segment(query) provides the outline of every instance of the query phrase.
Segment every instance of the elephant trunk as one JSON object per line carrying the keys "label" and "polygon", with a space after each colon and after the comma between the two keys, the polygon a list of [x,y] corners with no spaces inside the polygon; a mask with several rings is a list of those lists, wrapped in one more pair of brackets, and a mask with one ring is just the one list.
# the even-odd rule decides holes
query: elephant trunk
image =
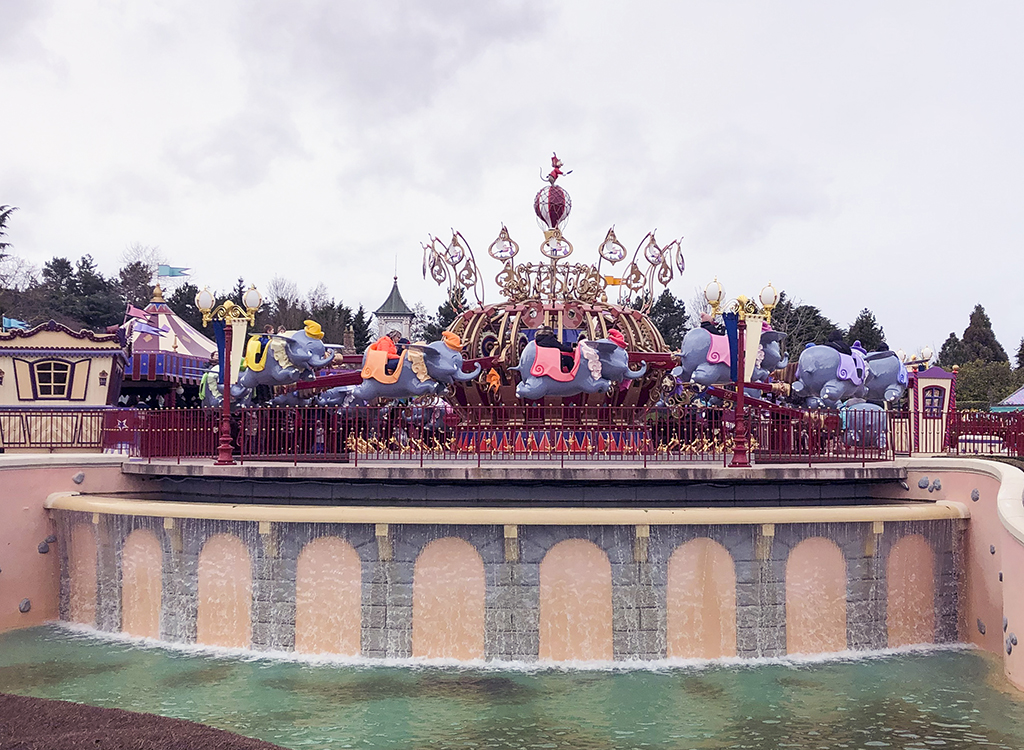
{"label": "elephant trunk", "polygon": [[470,373],[466,373],[460,369],[454,374],[454,380],[461,382],[468,382],[474,380],[480,375],[482,368],[479,363],[475,363],[473,371]]}
{"label": "elephant trunk", "polygon": [[641,363],[641,368],[636,371],[631,370],[627,368],[624,374],[625,379],[634,380],[643,376],[647,373],[648,366],[645,361]]}
{"label": "elephant trunk", "polygon": [[787,367],[789,363],[789,358],[788,354],[776,365],[775,370],[779,370],[783,369]]}
{"label": "elephant trunk", "polygon": [[315,357],[310,358],[308,366],[312,368],[319,368],[324,367],[331,363],[334,359],[335,354],[333,349],[327,349],[323,357],[319,358]]}

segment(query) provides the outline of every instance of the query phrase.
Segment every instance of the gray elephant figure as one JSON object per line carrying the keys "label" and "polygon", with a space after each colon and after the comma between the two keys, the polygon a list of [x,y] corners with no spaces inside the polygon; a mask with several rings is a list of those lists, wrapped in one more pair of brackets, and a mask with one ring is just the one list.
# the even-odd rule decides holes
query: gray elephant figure
{"label": "gray elephant figure", "polygon": [[[550,364],[534,368],[538,348],[534,341],[529,342],[520,357],[518,366],[509,368],[520,373],[522,380],[516,387],[516,397],[527,400],[538,400],[548,396],[559,397],[568,397],[583,393],[607,393],[614,383],[641,378],[647,372],[647,363],[642,361],[640,370],[630,370],[628,352],[623,345],[610,338],[591,341],[581,341],[577,346],[577,360],[574,375],[569,379],[561,380],[569,374],[560,372],[560,351],[552,348],[541,348],[543,355],[550,358]],[[545,370],[553,374],[536,374]]]}
{"label": "gray elephant figure", "polygon": [[883,407],[875,404],[853,399],[851,403],[841,407],[840,414],[843,433],[843,441],[847,446],[866,447],[884,449],[887,443],[887,435],[888,429],[887,414]]}
{"label": "gray elephant figure", "polygon": [[338,386],[322,392],[315,398],[315,403],[320,406],[341,406],[350,400],[352,394],[357,386],[347,385],[345,386]]}
{"label": "gray elephant figure", "polygon": [[865,357],[868,368],[868,375],[865,383],[866,389],[865,399],[873,403],[888,404],[896,402],[903,396],[908,384],[908,373],[904,364],[893,351],[889,351],[868,353]]}
{"label": "gray elephant figure", "polygon": [[[327,366],[334,360],[335,350],[322,343],[323,334],[319,324],[307,319],[304,329],[278,334],[255,335],[250,337],[245,356],[245,366],[238,379],[239,384],[247,388],[254,388],[258,385],[279,386],[313,378],[315,369]],[[266,345],[262,347],[260,339],[266,339]]]}
{"label": "gray elephant figure", "polygon": [[792,385],[792,394],[809,408],[818,408],[822,406],[837,408],[840,402],[853,398],[862,398],[866,391],[864,384],[867,377],[867,367],[864,350],[855,344],[851,349],[851,354],[842,353],[828,345],[808,345],[800,354],[795,381]]}
{"label": "gray elephant figure", "polygon": [[[694,328],[687,332],[682,342],[679,355],[680,365],[673,373],[684,382],[693,382],[703,386],[731,383],[731,357],[726,336],[714,336],[704,328]],[[758,382],[766,382],[771,372],[787,366],[789,358],[782,355],[781,344],[787,334],[769,329],[762,332],[760,341],[764,356],[760,364],[756,364],[753,373],[752,380]]]}
{"label": "gray elephant figure", "polygon": [[478,377],[481,371],[480,363],[476,363],[471,373],[462,372],[463,361],[460,339],[456,336],[446,332],[443,340],[424,345],[419,343],[407,345],[401,368],[394,373],[382,372],[385,353],[368,350],[364,356],[362,376],[363,380],[352,392],[346,405],[366,404],[376,398],[412,398],[432,394],[439,394],[455,382],[469,382]]}
{"label": "gray elephant figure", "polygon": [[[218,382],[220,369],[218,365],[214,365],[204,373],[200,381],[199,393],[202,406],[221,408],[223,401],[221,388]],[[236,382],[231,388],[231,400],[232,408],[245,407],[251,405],[251,390]]]}

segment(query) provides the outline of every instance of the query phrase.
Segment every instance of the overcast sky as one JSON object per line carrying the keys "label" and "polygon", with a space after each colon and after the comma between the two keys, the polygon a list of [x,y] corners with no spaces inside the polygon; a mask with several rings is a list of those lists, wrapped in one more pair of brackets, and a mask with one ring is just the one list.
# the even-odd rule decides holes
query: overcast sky
{"label": "overcast sky", "polygon": [[347,304],[375,309],[387,296],[396,261],[404,299],[436,308],[445,293],[421,275],[421,241],[461,229],[489,281],[499,269],[485,254],[503,221],[523,249],[519,259],[535,259],[542,238],[531,209],[553,149],[574,173],[561,181],[575,203],[566,231],[579,259],[596,260],[596,248],[611,224],[630,251],[654,227],[662,244],[682,235],[687,271],[669,287],[687,302],[716,274],[730,295],[756,294],[767,280],[846,326],[864,306],[874,310],[893,348],[939,347],[950,331],[963,332],[972,306],[981,301],[1011,357],[1024,333],[1021,244],[1024,221],[1024,2],[495,2],[491,1],[121,2],[0,0],[0,69],[3,73],[0,125],[0,203],[19,206],[8,227],[15,252],[40,265],[51,257],[90,254],[111,274],[130,243],[158,246],[172,264],[191,267],[196,284],[226,289],[239,274],[263,288],[279,273],[306,291],[321,280]]}

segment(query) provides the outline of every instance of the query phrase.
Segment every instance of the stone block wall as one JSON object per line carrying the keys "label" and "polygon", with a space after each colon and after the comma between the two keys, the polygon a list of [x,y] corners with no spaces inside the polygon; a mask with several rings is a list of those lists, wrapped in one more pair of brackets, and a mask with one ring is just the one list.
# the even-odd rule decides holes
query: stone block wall
{"label": "stone block wall", "polygon": [[611,570],[612,642],[615,660],[666,658],[667,649],[667,590],[669,562],[674,551],[690,540],[709,537],[731,554],[736,576],[736,644],[739,657],[779,656],[786,653],[786,565],[791,551],[804,539],[823,536],[838,545],[846,564],[847,648],[857,650],[886,647],[887,555],[893,544],[905,534],[924,535],[935,553],[936,641],[955,641],[960,600],[957,555],[963,529],[958,521],[889,522],[880,530],[869,523],[750,525],[575,526],[405,525],[293,523],[100,516],[95,524],[89,515],[60,511],[61,617],[69,618],[68,540],[73,524],[89,523],[97,535],[97,628],[108,631],[121,630],[121,549],[134,528],[150,529],[160,541],[163,559],[160,637],[166,641],[190,643],[196,641],[198,571],[201,546],[214,534],[231,534],[242,540],[250,556],[252,575],[252,648],[259,650],[291,650],[295,643],[297,561],[304,546],[318,537],[337,536],[349,542],[359,555],[362,570],[361,655],[374,658],[404,658],[412,656],[414,573],[417,558],[430,541],[447,537],[462,538],[476,549],[483,563],[485,582],[485,659],[536,661],[540,648],[541,564],[548,551],[561,541],[579,538],[593,543],[605,553]]}

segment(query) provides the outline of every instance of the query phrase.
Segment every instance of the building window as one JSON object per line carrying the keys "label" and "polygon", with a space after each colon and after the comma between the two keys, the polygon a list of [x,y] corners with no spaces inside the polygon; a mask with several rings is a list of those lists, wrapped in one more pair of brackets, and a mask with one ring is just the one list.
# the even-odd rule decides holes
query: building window
{"label": "building window", "polygon": [[67,398],[70,381],[71,367],[69,363],[57,361],[46,361],[34,363],[34,374],[38,398]]}
{"label": "building window", "polygon": [[934,418],[941,418],[945,404],[945,389],[939,386],[929,386],[923,389],[922,397],[923,411],[925,417]]}

